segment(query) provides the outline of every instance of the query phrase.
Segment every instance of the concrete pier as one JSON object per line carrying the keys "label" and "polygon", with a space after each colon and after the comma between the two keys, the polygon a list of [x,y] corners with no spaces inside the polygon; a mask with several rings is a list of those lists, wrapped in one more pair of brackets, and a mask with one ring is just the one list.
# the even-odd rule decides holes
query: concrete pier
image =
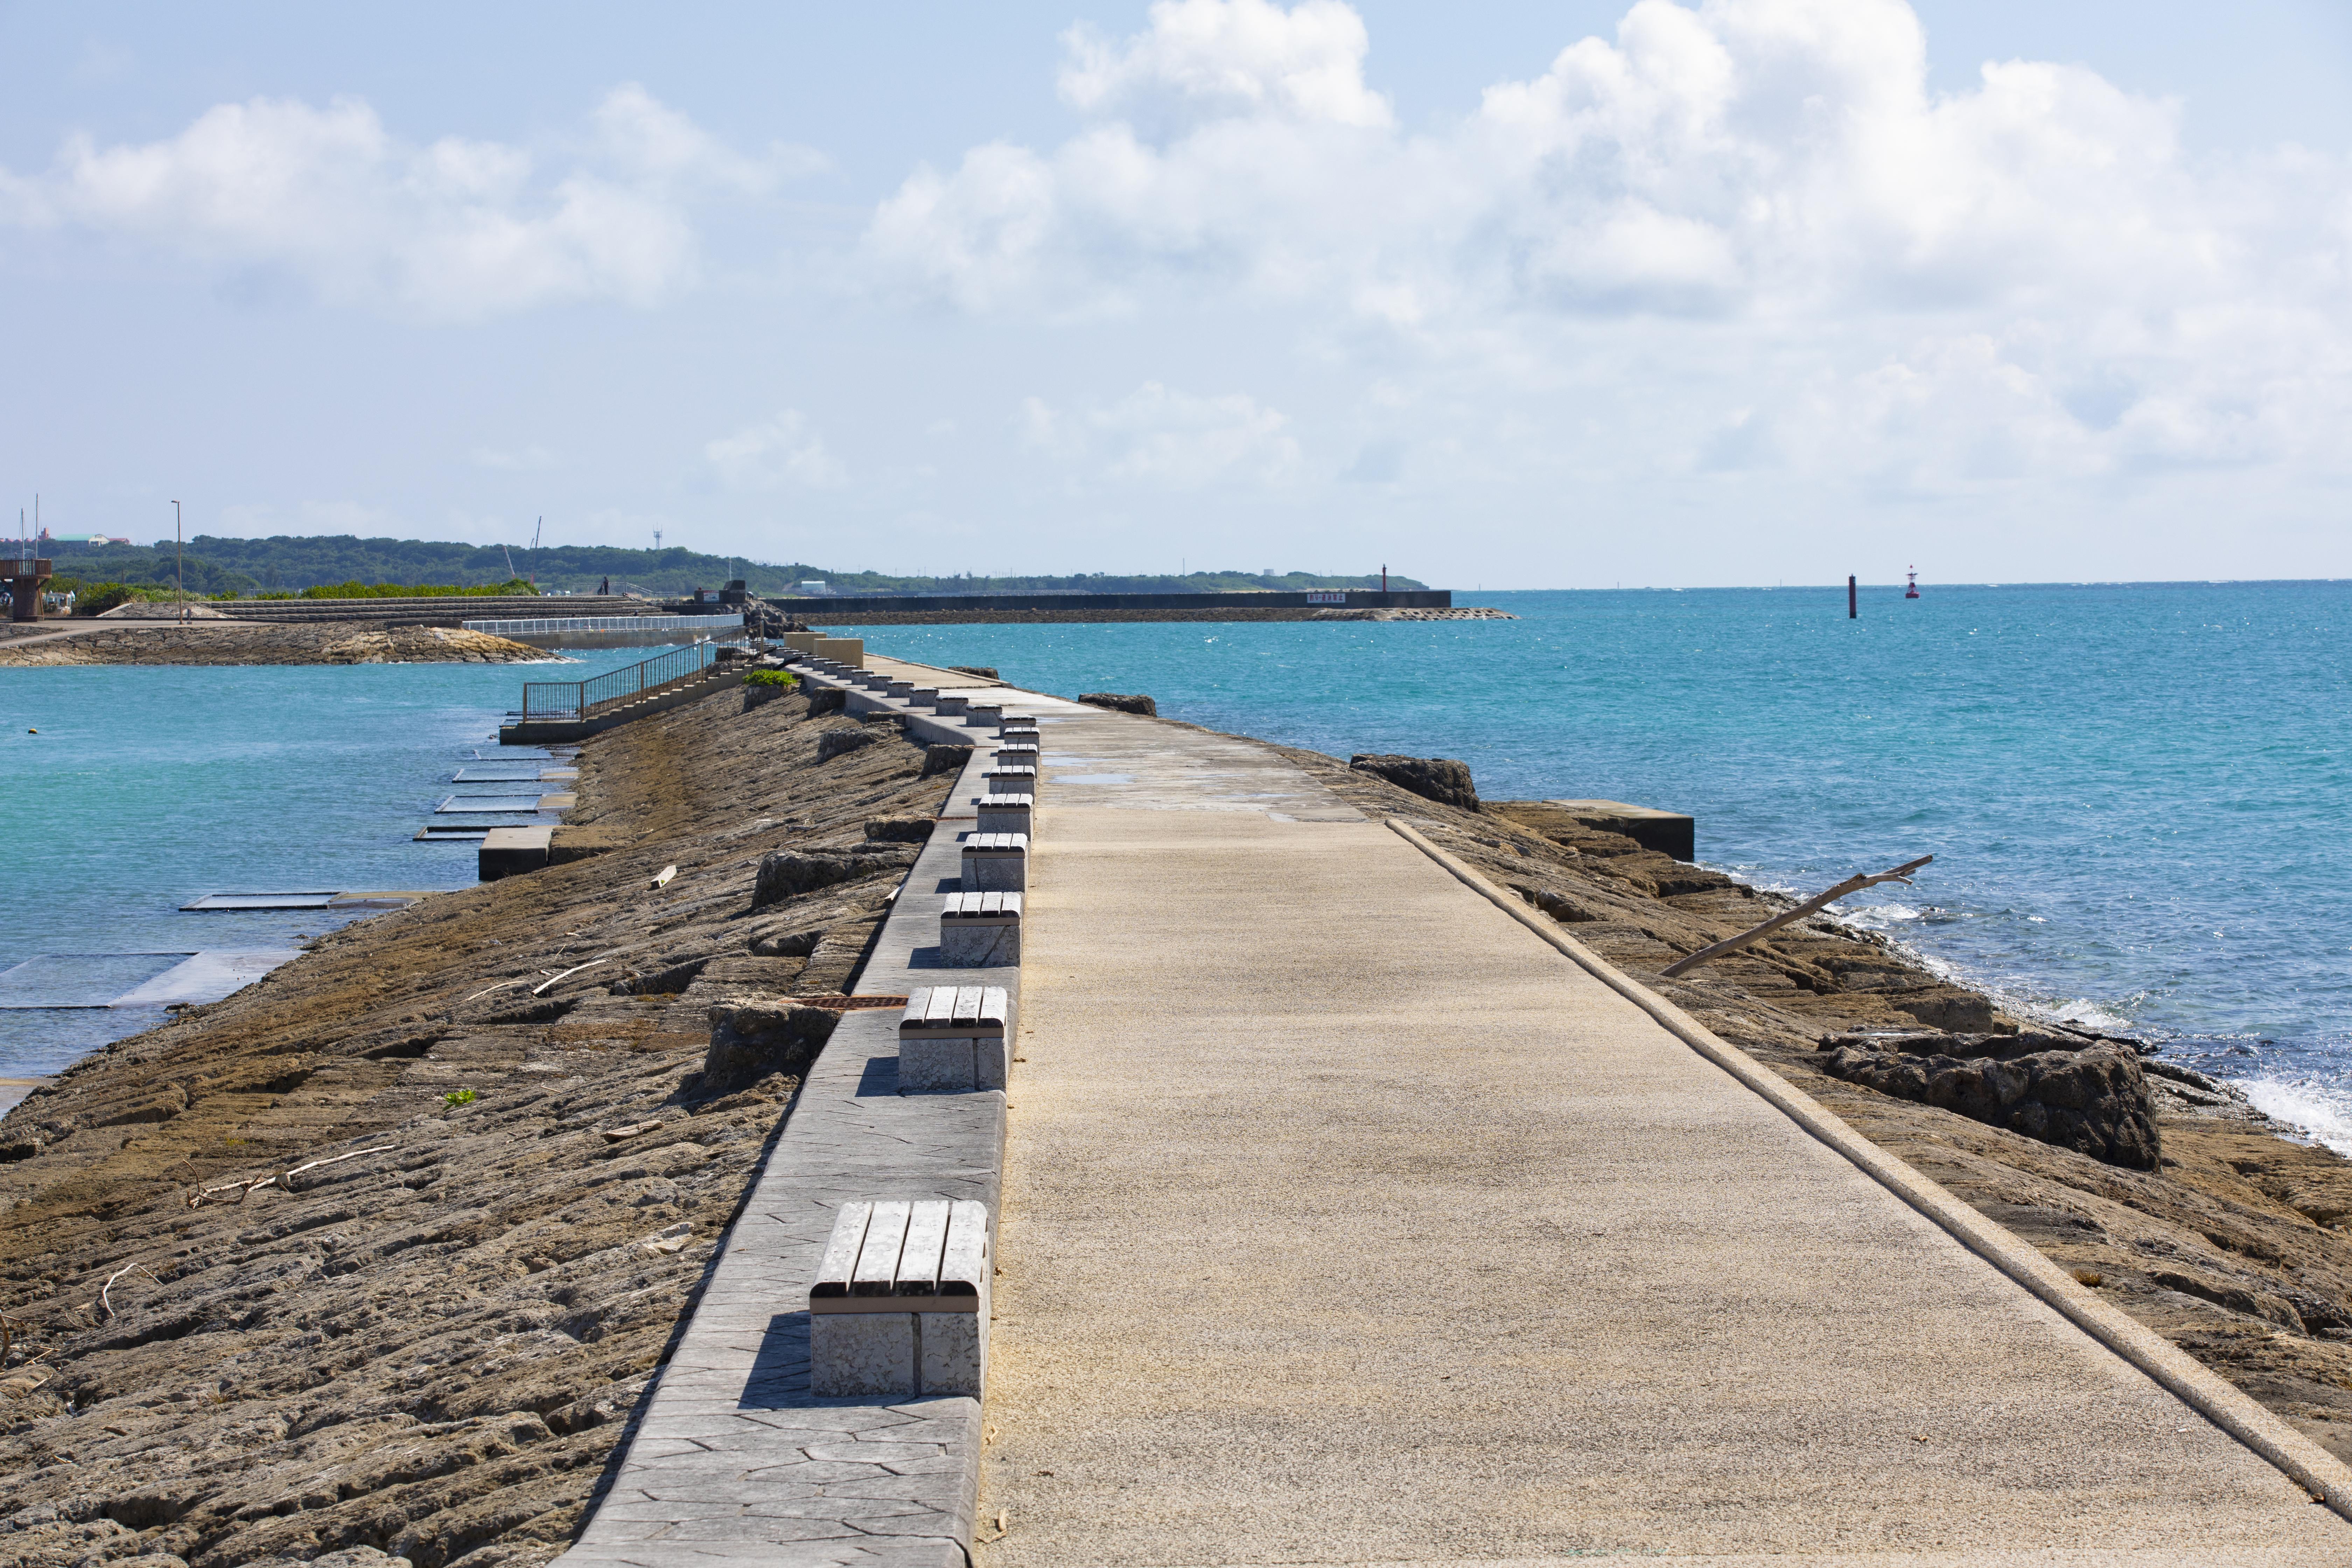
{"label": "concrete pier", "polygon": [[[850,1013],[818,1061],[606,1499],[566,1563],[773,1563],[1067,1568],[1121,1565],[1532,1564],[1615,1556],[1724,1568],[2340,1564],[2352,1558],[2352,1470],[1801,1095],[1391,822],[1370,820],[1266,747],[1158,721],[1013,692],[1055,753],[1086,759],[1034,802],[1018,964],[955,971],[934,942],[979,816],[986,763],[970,762],[881,932],[858,992],[908,996],[926,985],[1007,987],[1006,1091],[902,1093],[889,1015]],[[984,1203],[996,1221],[984,1396],[860,1405],[811,1391],[804,1300],[844,1204],[898,1200]],[[956,721],[859,689],[852,711],[888,708],[926,742],[964,732]],[[867,659],[910,687],[940,673]]]}

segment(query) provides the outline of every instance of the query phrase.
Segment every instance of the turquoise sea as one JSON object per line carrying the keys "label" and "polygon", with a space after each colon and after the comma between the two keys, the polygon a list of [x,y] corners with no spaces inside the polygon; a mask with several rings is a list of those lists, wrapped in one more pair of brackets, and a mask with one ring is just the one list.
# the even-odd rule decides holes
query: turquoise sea
{"label": "turquoise sea", "polygon": [[[2352,583],[1974,586],[1865,589],[1859,620],[1845,618],[1843,588],[1457,594],[1520,616],[1516,622],[1040,626],[862,628],[873,649],[939,664],[984,664],[1038,689],[1147,691],[1170,716],[1337,753],[1374,751],[1460,757],[1496,798],[1611,797],[1694,813],[1701,859],[1769,888],[1812,890],[1849,873],[1935,854],[1917,886],[1864,894],[1844,911],[2019,1006],[2162,1040],[2179,1058],[2243,1082],[2261,1106],[2352,1152],[2352,903],[2337,882],[2352,858]],[[131,953],[280,945],[318,927],[296,915],[180,915],[187,896],[215,890],[457,886],[472,879],[472,847],[408,841],[447,783],[537,668],[415,665],[340,668],[0,670],[0,768],[24,844],[13,945],[16,953]],[[131,1019],[0,1009],[0,1076],[48,1070]],[[598,653],[578,673],[631,660]]]}
{"label": "turquoise sea", "polygon": [[1812,892],[1851,873],[1936,855],[1916,887],[1874,889],[1843,910],[2020,1007],[2164,1040],[2180,1059],[2246,1083],[2257,1103],[2352,1152],[2352,583],[1931,586],[1908,602],[1898,586],[1864,589],[1855,621],[1837,588],[1456,594],[1456,602],[1508,609],[1517,622],[871,627],[874,649],[935,663],[995,665],[1008,679],[1067,695],[1090,689],[1150,693],[1168,715],[1331,752],[1391,752],[1465,759],[1484,795],[1498,798],[1612,798],[1693,813],[1702,860],[1769,888]]}
{"label": "turquoise sea", "polygon": [[474,844],[411,842],[437,803],[458,790],[451,776],[480,753],[499,756],[494,731],[527,679],[579,679],[646,654],[593,653],[570,666],[369,665],[341,667],[0,668],[0,789],[13,826],[6,948],[0,952],[0,1078],[46,1075],[97,1045],[161,1021],[160,1008],[90,1010],[199,950],[291,948],[351,918],[317,911],[180,913],[178,905],[210,892],[433,889],[475,881]]}

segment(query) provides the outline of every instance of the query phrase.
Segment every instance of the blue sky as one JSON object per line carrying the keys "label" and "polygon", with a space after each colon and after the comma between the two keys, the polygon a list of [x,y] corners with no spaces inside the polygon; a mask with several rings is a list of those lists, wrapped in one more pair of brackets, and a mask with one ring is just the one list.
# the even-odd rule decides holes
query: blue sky
{"label": "blue sky", "polygon": [[178,496],[195,531],[380,533],[479,540],[646,543],[896,572],[1396,568],[1438,583],[1559,586],[1892,579],[1915,562],[1930,580],[2352,575],[2344,436],[2352,401],[2352,21],[2342,5],[1782,0],[1448,7],[1191,0],[1173,5],[827,7],[410,6],[396,18],[308,5],[0,7],[0,316],[9,350],[0,468],[57,530],[164,536]]}

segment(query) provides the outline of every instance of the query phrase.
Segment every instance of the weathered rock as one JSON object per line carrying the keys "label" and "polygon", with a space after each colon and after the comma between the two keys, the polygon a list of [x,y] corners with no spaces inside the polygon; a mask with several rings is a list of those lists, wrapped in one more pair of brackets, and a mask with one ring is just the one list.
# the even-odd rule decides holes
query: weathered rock
{"label": "weathered rock", "polygon": [[925,844],[929,840],[935,819],[928,817],[885,817],[867,820],[864,826],[865,836],[869,842]]}
{"label": "weathered rock", "polygon": [[814,717],[845,711],[846,693],[838,688],[821,688],[811,692],[807,699],[807,716]]}
{"label": "weathered rock", "polygon": [[851,731],[833,731],[820,737],[817,751],[817,761],[822,763],[875,743],[880,737],[873,731],[862,729]]}
{"label": "weathered rock", "polygon": [[914,856],[898,845],[865,845],[840,851],[774,851],[762,858],[759,866],[751,901],[755,910],[828,886],[856,880],[912,866]]}
{"label": "weathered rock", "polygon": [[709,1015],[713,1032],[704,1062],[704,1092],[727,1092],[748,1086],[771,1074],[802,1075],[829,1037],[840,1016],[834,1010],[780,1002],[711,1008]]}
{"label": "weathered rock", "polygon": [[955,672],[961,673],[993,681],[1001,679],[999,672],[994,667],[951,666],[947,668]]}
{"label": "weathered rock", "polygon": [[1349,767],[1373,774],[1423,798],[1474,812],[1481,809],[1469,766],[1458,759],[1420,758],[1392,754],[1356,754],[1350,758]]}
{"label": "weathered rock", "polygon": [[927,748],[921,776],[926,778],[943,773],[961,773],[971,755],[972,748],[965,745],[932,744]]}
{"label": "weathered rock", "polygon": [[1088,705],[1146,716],[1157,717],[1156,702],[1149,695],[1097,692],[1080,695],[1076,700]]}
{"label": "weathered rock", "polygon": [[1928,1104],[2114,1164],[2139,1170],[2157,1169],[2162,1155],[2150,1092],[2136,1053],[2123,1046],[2025,1031],[2017,1035],[1832,1036],[1821,1041],[1826,1069],[1835,1077],[1899,1098]]}

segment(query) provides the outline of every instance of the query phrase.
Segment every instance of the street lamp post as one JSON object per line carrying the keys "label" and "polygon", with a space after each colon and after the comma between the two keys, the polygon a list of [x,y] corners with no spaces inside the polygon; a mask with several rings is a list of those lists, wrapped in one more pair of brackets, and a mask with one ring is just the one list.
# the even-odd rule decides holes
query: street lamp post
{"label": "street lamp post", "polygon": [[178,606],[180,622],[184,625],[187,618],[184,596],[184,553],[181,503],[175,500],[172,502],[175,511],[175,601]]}

